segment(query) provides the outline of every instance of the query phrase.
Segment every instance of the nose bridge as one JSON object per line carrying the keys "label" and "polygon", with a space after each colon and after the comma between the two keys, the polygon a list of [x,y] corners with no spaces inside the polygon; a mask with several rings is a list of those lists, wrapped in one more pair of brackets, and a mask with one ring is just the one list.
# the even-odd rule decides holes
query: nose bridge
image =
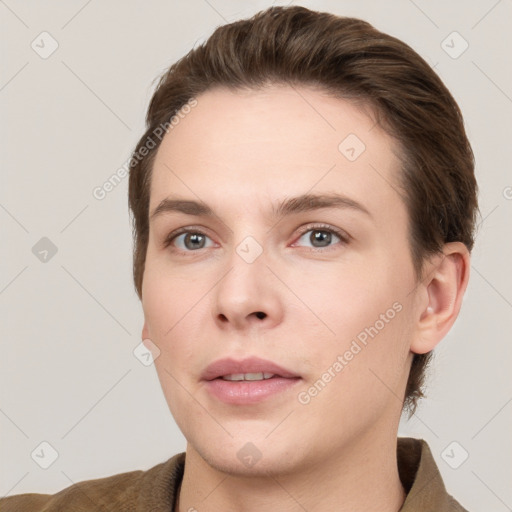
{"label": "nose bridge", "polygon": [[272,274],[266,266],[269,262],[268,253],[260,242],[253,236],[249,235],[233,247],[226,261],[226,268],[227,272],[218,284],[216,294],[213,314],[217,321],[223,324],[231,324],[239,328],[255,322],[263,321],[267,324],[279,321],[282,312],[276,286],[271,282]]}

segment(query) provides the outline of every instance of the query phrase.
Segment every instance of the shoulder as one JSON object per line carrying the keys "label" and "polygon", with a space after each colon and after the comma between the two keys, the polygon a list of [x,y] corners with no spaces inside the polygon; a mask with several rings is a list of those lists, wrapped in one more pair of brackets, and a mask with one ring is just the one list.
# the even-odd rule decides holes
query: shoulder
{"label": "shoulder", "polygon": [[141,482],[141,478],[145,472],[139,470],[101,478],[79,482],[68,487],[55,494],[41,494],[31,493],[12,496],[0,500],[0,509],[4,512],[55,512],[72,508],[75,512],[94,510],[108,510],[108,502],[129,501],[134,499]]}
{"label": "shoulder", "polygon": [[[172,491],[172,484],[176,479],[177,473],[176,468],[182,460],[182,454],[180,454],[147,470],[139,470],[122,473],[107,477],[78,482],[54,494],[46,494],[30,493],[11,496],[0,499],[0,511],[5,512],[67,512],[71,510],[75,512],[93,512],[120,510],[128,512],[144,509],[147,504],[145,500],[149,497],[165,501],[174,498]],[[158,497],[154,490],[167,493]]]}
{"label": "shoulder", "polygon": [[429,446],[424,440],[420,439],[400,437],[397,444],[397,456],[399,475],[407,495],[400,512],[427,512],[433,510],[440,512],[469,512],[448,493]]}

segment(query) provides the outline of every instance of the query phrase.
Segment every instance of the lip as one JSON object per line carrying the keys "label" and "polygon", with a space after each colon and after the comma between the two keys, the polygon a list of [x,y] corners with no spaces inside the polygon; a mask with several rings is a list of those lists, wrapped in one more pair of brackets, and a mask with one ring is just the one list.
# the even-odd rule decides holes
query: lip
{"label": "lip", "polygon": [[[242,360],[237,360],[229,358],[220,359],[211,364],[206,368],[201,377],[205,384],[208,391],[212,396],[225,403],[236,405],[245,405],[259,403],[273,396],[283,393],[296,385],[302,379],[299,375],[273,362],[255,357]],[[222,376],[241,373],[271,373],[276,375],[269,379],[254,381],[229,381],[221,379]]]}

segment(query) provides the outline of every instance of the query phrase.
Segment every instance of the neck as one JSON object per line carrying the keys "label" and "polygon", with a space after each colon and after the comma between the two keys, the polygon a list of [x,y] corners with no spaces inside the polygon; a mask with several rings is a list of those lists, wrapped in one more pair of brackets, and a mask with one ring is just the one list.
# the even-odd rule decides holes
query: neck
{"label": "neck", "polygon": [[212,467],[189,445],[187,449],[185,469],[175,512],[201,511],[208,512],[222,510],[226,512],[249,512],[265,510],[278,510],[282,512],[325,511],[348,512],[398,512],[404,501],[405,493],[399,478],[396,454],[396,437],[384,439],[373,435],[359,437],[341,452],[330,452],[329,456],[306,465],[304,469],[287,472],[286,474],[246,475],[227,474]]}

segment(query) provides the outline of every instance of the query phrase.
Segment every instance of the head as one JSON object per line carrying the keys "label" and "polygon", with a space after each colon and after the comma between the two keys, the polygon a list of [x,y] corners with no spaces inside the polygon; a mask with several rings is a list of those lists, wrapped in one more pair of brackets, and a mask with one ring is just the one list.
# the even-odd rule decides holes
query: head
{"label": "head", "polygon": [[[147,112],[147,130],[133,151],[128,192],[134,227],[134,281],[146,315],[143,333],[161,352],[155,363],[170,409],[189,442],[204,458],[225,468],[238,465],[218,453],[217,446],[230,447],[230,458],[248,441],[256,445],[274,468],[276,457],[293,465],[293,457],[284,457],[301,432],[307,437],[301,462],[339,446],[382,423],[397,425],[402,408],[412,412],[423,393],[424,372],[434,348],[454,323],[467,282],[477,204],[473,157],[456,101],[426,62],[407,45],[362,21],[293,7],[269,9],[251,18],[219,27],[207,41],[176,62],[161,78]],[[208,364],[227,356],[242,359],[252,355],[270,359],[296,373],[292,403],[288,392],[263,402],[241,407],[213,399],[202,376]]]}

